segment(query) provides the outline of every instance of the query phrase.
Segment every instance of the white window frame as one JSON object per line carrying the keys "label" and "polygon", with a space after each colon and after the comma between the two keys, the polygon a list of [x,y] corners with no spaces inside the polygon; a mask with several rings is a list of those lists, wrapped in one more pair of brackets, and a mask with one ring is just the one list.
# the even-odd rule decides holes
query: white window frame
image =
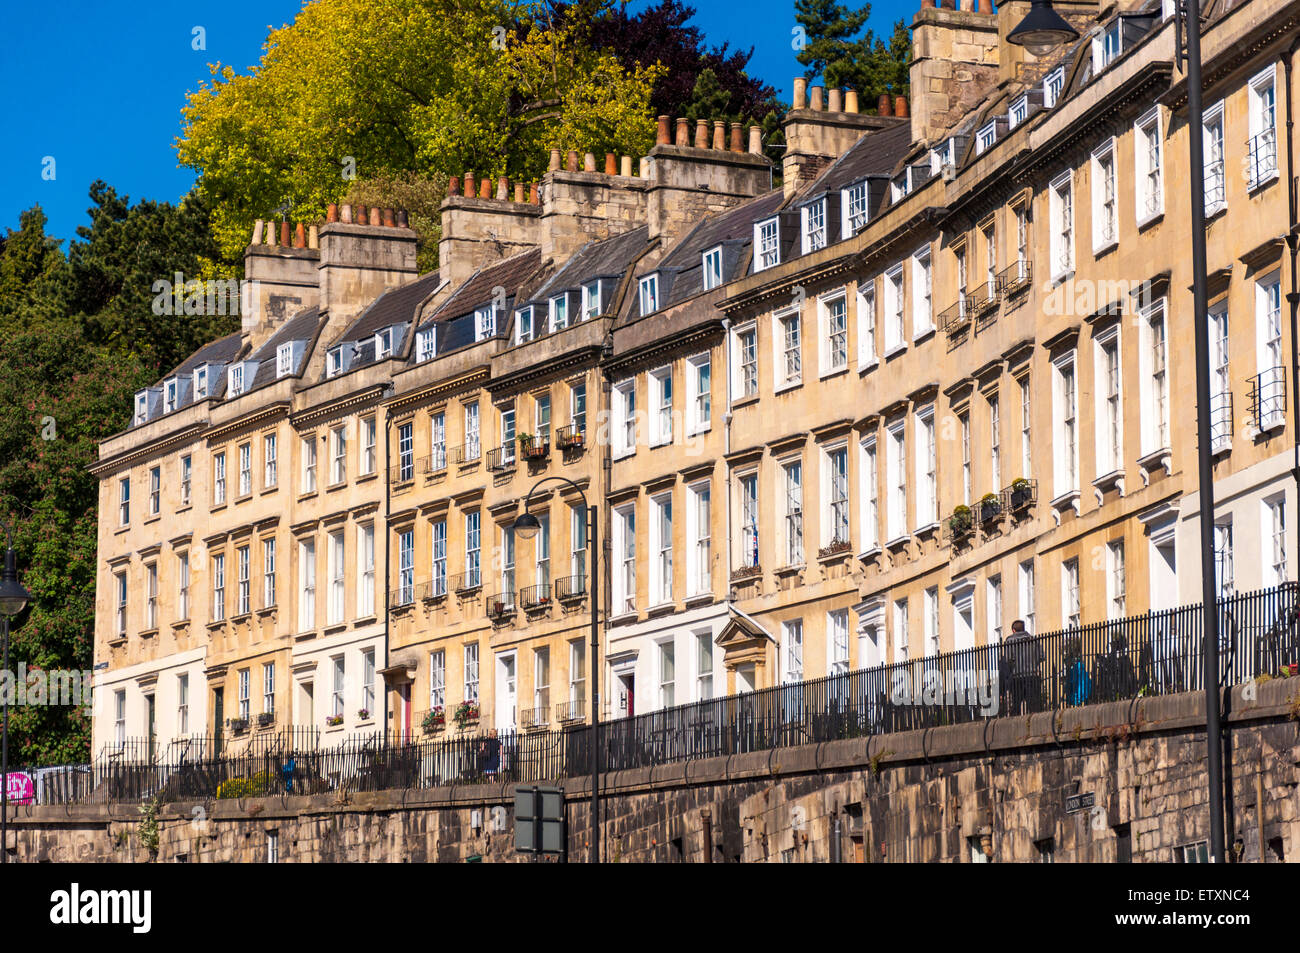
{"label": "white window frame", "polygon": [[711,393],[712,389],[711,356],[709,352],[688,356],[685,362],[687,392],[686,401],[687,435],[693,435],[706,432],[711,429]]}
{"label": "white window frame", "polygon": [[1119,217],[1116,155],[1113,137],[1094,150],[1091,156],[1092,218],[1092,246],[1094,255],[1099,255],[1118,245],[1118,229]]}
{"label": "white window frame", "polygon": [[915,519],[917,531],[938,524],[938,513],[937,435],[934,404],[927,404],[917,409],[914,415],[915,448],[916,456],[915,464],[917,489]]}
{"label": "white window frame", "polygon": [[753,269],[755,273],[762,271],[780,264],[780,239],[779,218],[775,216],[753,224]]}
{"label": "white window frame", "polygon": [[737,492],[735,497],[738,515],[737,525],[740,531],[736,538],[738,546],[738,557],[735,565],[744,568],[761,566],[759,511],[759,475],[756,469],[736,473]]}
{"label": "white window frame", "polygon": [[805,564],[805,539],[802,459],[797,457],[781,463],[782,515],[782,540],[784,544],[784,558],[782,562],[787,566],[800,566]]}
{"label": "white window frame", "polygon": [[825,196],[800,206],[802,254],[807,255],[823,248],[828,244],[827,205]]}
{"label": "white window frame", "polygon": [[781,683],[786,685],[799,683],[804,680],[804,634],[802,618],[782,621],[780,632],[781,639],[780,654]]}
{"label": "white window frame", "polygon": [[1124,540],[1114,540],[1106,544],[1107,620],[1115,620],[1124,618],[1126,614],[1126,600],[1127,592]]}
{"label": "white window frame", "polygon": [[226,501],[226,455],[223,450],[213,456],[213,469],[214,505],[223,505]]}
{"label": "white window frame", "polygon": [[298,551],[299,555],[299,631],[306,632],[315,629],[316,560],[315,539],[308,539],[299,541]]}
{"label": "white window frame", "polygon": [[860,371],[875,367],[878,362],[876,342],[876,328],[877,324],[875,280],[860,284],[856,293],[858,350],[858,366]]}
{"label": "white window frame", "polygon": [[315,433],[304,435],[301,440],[302,458],[302,469],[301,492],[305,494],[315,492],[317,488],[316,473],[317,453]]}
{"label": "white window frame", "polygon": [[1078,369],[1077,352],[1072,349],[1053,359],[1054,434],[1053,442],[1054,460],[1053,486],[1055,499],[1078,491],[1080,481],[1079,470]]}
{"label": "white window frame", "polygon": [[358,540],[357,544],[358,560],[357,571],[358,575],[357,586],[357,617],[362,618],[369,618],[375,615],[375,585],[376,579],[375,556],[375,528],[373,523],[365,523],[358,526]]}
{"label": "white window frame", "polygon": [[1049,109],[1055,106],[1063,92],[1064,84],[1064,66],[1056,68],[1044,77],[1043,86],[1044,107]]}
{"label": "white window frame", "polygon": [[496,323],[496,308],[491,304],[476,308],[474,313],[475,331],[475,341],[479,342],[487,340],[495,336],[497,332]]}
{"label": "white window frame", "polygon": [[849,323],[847,295],[843,288],[818,298],[818,309],[820,329],[819,338],[820,348],[819,371],[822,378],[847,370],[849,362],[848,327]]}
{"label": "white window frame", "polygon": [[1285,425],[1286,391],[1286,367],[1288,360],[1283,348],[1282,300],[1280,271],[1274,271],[1255,282],[1257,349],[1257,384],[1260,389],[1260,404],[1257,425],[1263,433]]}
{"label": "white window frame", "polygon": [[636,582],[636,518],[634,505],[629,504],[614,509],[614,554],[616,562],[612,574],[614,615],[620,615],[635,612],[637,603]]}
{"label": "white window frame", "polygon": [[848,609],[842,608],[826,612],[827,673],[831,676],[842,676],[847,674],[850,668],[849,647],[849,626]]}
{"label": "white window frame", "polygon": [[583,285],[581,289],[581,320],[586,321],[600,316],[602,303],[601,286],[600,280],[596,279]]}
{"label": "white window frame", "polygon": [[1220,101],[1204,111],[1202,126],[1205,175],[1204,198],[1206,218],[1211,217],[1224,209],[1227,205],[1225,148],[1226,132],[1224,102]]}
{"label": "white window frame", "polygon": [[640,278],[638,284],[638,298],[641,316],[647,316],[659,310],[659,276],[657,272]]}
{"label": "white window frame", "polygon": [[887,536],[891,544],[910,537],[907,527],[907,493],[908,475],[907,444],[904,420],[900,420],[887,428],[887,469],[888,475],[887,520],[888,525]]}
{"label": "white window frame", "polygon": [[611,401],[613,413],[613,430],[611,435],[612,455],[614,459],[620,459],[635,453],[638,439],[638,423],[636,407],[636,378],[630,378],[616,384],[611,391]]}
{"label": "white window frame", "polygon": [[905,334],[905,299],[903,275],[903,265],[900,263],[884,273],[885,347],[885,356],[888,357],[906,349],[907,345]]}
{"label": "white window frame", "polygon": [[862,231],[869,221],[869,213],[867,182],[863,181],[848,185],[841,193],[842,227],[841,235],[845,240]]}
{"label": "white window frame", "polygon": [[1158,450],[1169,448],[1170,436],[1169,405],[1169,385],[1167,300],[1163,297],[1142,310],[1140,314],[1140,368],[1142,439],[1142,453],[1144,457]]}
{"label": "white window frame", "polygon": [[703,290],[708,291],[720,286],[723,282],[723,251],[722,246],[718,246],[703,252],[701,261],[702,271],[702,282]]}
{"label": "white window frame", "polygon": [[368,416],[360,419],[359,462],[358,472],[360,476],[366,476],[375,472],[377,465],[376,447],[377,437],[377,421],[375,416]]}
{"label": "white window frame", "polygon": [[647,375],[649,407],[649,447],[657,447],[672,443],[674,435],[673,418],[673,392],[672,365],[650,371]]}
{"label": "white window frame", "polygon": [[758,395],[758,342],[756,322],[751,321],[733,328],[731,335],[731,343],[733,354],[731,365],[734,369],[730,386],[733,401]]}
{"label": "white window frame", "polygon": [[[1142,227],[1163,215],[1164,209],[1163,167],[1164,151],[1162,118],[1158,105],[1135,121],[1133,128],[1135,159],[1135,209],[1138,226]],[[1153,142],[1157,167],[1152,170],[1151,155]]]}
{"label": "white window frame", "polygon": [[862,502],[860,510],[861,534],[861,545],[864,555],[880,549],[879,513],[879,477],[876,435],[871,435],[860,442],[860,487]]}
{"label": "white window frame", "polygon": [[1277,121],[1277,69],[1274,63],[1248,80],[1248,122],[1249,138],[1246,151],[1248,191],[1252,192],[1276,179],[1279,175]]}
{"label": "white window frame", "polygon": [[422,363],[432,359],[436,353],[436,327],[428,327],[416,332],[416,363]]}
{"label": "white window frame", "polygon": [[673,576],[672,493],[665,493],[651,498],[651,544],[653,557],[650,568],[650,590],[649,601],[652,606],[667,605],[673,603]]}
{"label": "white window frame", "polygon": [[1096,471],[1098,478],[1123,470],[1124,465],[1124,433],[1123,420],[1125,405],[1123,388],[1122,345],[1119,327],[1117,323],[1094,337],[1095,393],[1094,422]]}
{"label": "white window frame", "polygon": [[803,380],[803,337],[802,316],[798,308],[789,308],[773,313],[772,328],[774,393],[801,386]]}
{"label": "white window frame", "polygon": [[[847,442],[841,442],[824,447],[821,460],[822,466],[821,491],[823,499],[821,537],[827,546],[837,543],[851,543],[851,523],[849,454]],[[842,462],[842,474],[838,469]]]}
{"label": "white window frame", "polygon": [[1050,261],[1052,280],[1058,282],[1063,280],[1075,270],[1075,223],[1073,173],[1068,170],[1049,184],[1049,215],[1051,223],[1050,248]]}
{"label": "white window frame", "polygon": [[263,434],[264,482],[264,488],[270,488],[278,485],[278,443],[277,434],[273,433]]}
{"label": "white window frame", "polygon": [[687,593],[688,597],[712,592],[711,571],[711,558],[712,512],[711,485],[708,480],[688,486],[687,490],[686,537],[688,541],[687,558]]}

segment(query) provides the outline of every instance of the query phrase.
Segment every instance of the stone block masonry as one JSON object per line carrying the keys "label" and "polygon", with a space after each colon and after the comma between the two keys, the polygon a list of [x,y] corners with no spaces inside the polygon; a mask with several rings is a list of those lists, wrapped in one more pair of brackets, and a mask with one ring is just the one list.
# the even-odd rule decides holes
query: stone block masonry
{"label": "stone block masonry", "polygon": [[[965,862],[1080,861],[1169,862],[1181,848],[1205,839],[1208,826],[1202,696],[1191,693],[1047,713],[610,773],[602,779],[602,858],[615,862]],[[160,812],[158,862],[265,862],[271,833],[275,833],[281,862],[459,862],[475,856],[486,862],[526,862],[513,849],[513,784],[166,804]],[[1255,687],[1253,700],[1236,688],[1228,700],[1225,733],[1229,852],[1233,860],[1292,861],[1300,850],[1300,682],[1281,678]],[[7,848],[17,861],[143,862],[151,858],[142,845],[136,804],[14,808]],[[565,780],[570,861],[587,858],[590,804],[584,779]]]}

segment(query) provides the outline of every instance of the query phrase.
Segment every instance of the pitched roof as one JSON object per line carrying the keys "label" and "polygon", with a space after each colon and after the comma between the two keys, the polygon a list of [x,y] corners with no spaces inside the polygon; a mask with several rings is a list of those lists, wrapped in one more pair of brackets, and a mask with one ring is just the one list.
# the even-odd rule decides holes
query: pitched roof
{"label": "pitched roof", "polygon": [[388,289],[367,308],[331,345],[339,343],[364,339],[383,329],[394,325],[408,323],[415,319],[421,303],[438,288],[440,281],[439,273],[435,271],[395,288]]}
{"label": "pitched roof", "polygon": [[575,290],[595,279],[605,277],[620,277],[645,249],[649,238],[649,226],[643,226],[610,238],[588,242],[572,255],[555,273],[528,296],[528,301],[539,301],[562,291]]}
{"label": "pitched roof", "polygon": [[422,328],[432,323],[445,321],[470,313],[476,308],[492,301],[494,288],[501,287],[505,289],[507,298],[513,298],[522,284],[536,272],[541,264],[541,249],[531,249],[514,256],[479,269],[442,304],[418,324]]}
{"label": "pitched roof", "polygon": [[800,200],[841,189],[868,176],[889,176],[908,151],[911,144],[911,123],[902,121],[895,125],[864,135],[800,194]]}

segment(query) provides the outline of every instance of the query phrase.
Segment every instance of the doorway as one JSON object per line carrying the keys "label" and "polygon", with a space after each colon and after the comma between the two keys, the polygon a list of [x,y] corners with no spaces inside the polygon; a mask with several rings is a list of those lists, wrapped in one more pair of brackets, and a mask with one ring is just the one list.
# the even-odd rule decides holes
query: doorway
{"label": "doorway", "polygon": [[224,690],[216,687],[213,691],[213,740],[214,754],[219,756],[223,751],[224,699]]}
{"label": "doorway", "polygon": [[618,709],[616,713],[617,717],[633,717],[636,711],[635,706],[635,674],[633,670],[627,672],[617,673],[616,677]]}
{"label": "doorway", "polygon": [[145,694],[146,722],[147,756],[150,760],[154,759],[156,747],[156,707],[154,694]]}
{"label": "doorway", "polygon": [[514,732],[517,722],[517,676],[516,653],[510,652],[498,656],[497,664],[496,707],[496,727],[499,732]]}
{"label": "doorway", "polygon": [[400,684],[396,687],[401,714],[400,729],[401,738],[403,742],[410,741],[412,727],[411,682],[407,681]]}

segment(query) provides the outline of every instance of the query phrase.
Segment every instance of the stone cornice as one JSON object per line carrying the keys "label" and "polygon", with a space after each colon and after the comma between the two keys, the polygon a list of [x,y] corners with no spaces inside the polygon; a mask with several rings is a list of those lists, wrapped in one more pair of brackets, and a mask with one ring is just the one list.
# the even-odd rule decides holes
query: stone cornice
{"label": "stone cornice", "polygon": [[393,417],[409,412],[414,412],[418,407],[441,400],[446,400],[457,391],[481,384],[490,377],[490,367],[485,364],[454,378],[444,379],[410,392],[392,397],[385,402],[389,415]]}
{"label": "stone cornice", "polygon": [[194,442],[209,426],[206,420],[136,447],[93,463],[86,469],[94,476],[101,477],[144,460],[167,452],[182,444]]}
{"label": "stone cornice", "polygon": [[291,415],[290,420],[292,426],[298,430],[306,429],[315,426],[324,421],[357,408],[382,396],[388,385],[380,384],[370,386],[332,401],[321,404]]}

